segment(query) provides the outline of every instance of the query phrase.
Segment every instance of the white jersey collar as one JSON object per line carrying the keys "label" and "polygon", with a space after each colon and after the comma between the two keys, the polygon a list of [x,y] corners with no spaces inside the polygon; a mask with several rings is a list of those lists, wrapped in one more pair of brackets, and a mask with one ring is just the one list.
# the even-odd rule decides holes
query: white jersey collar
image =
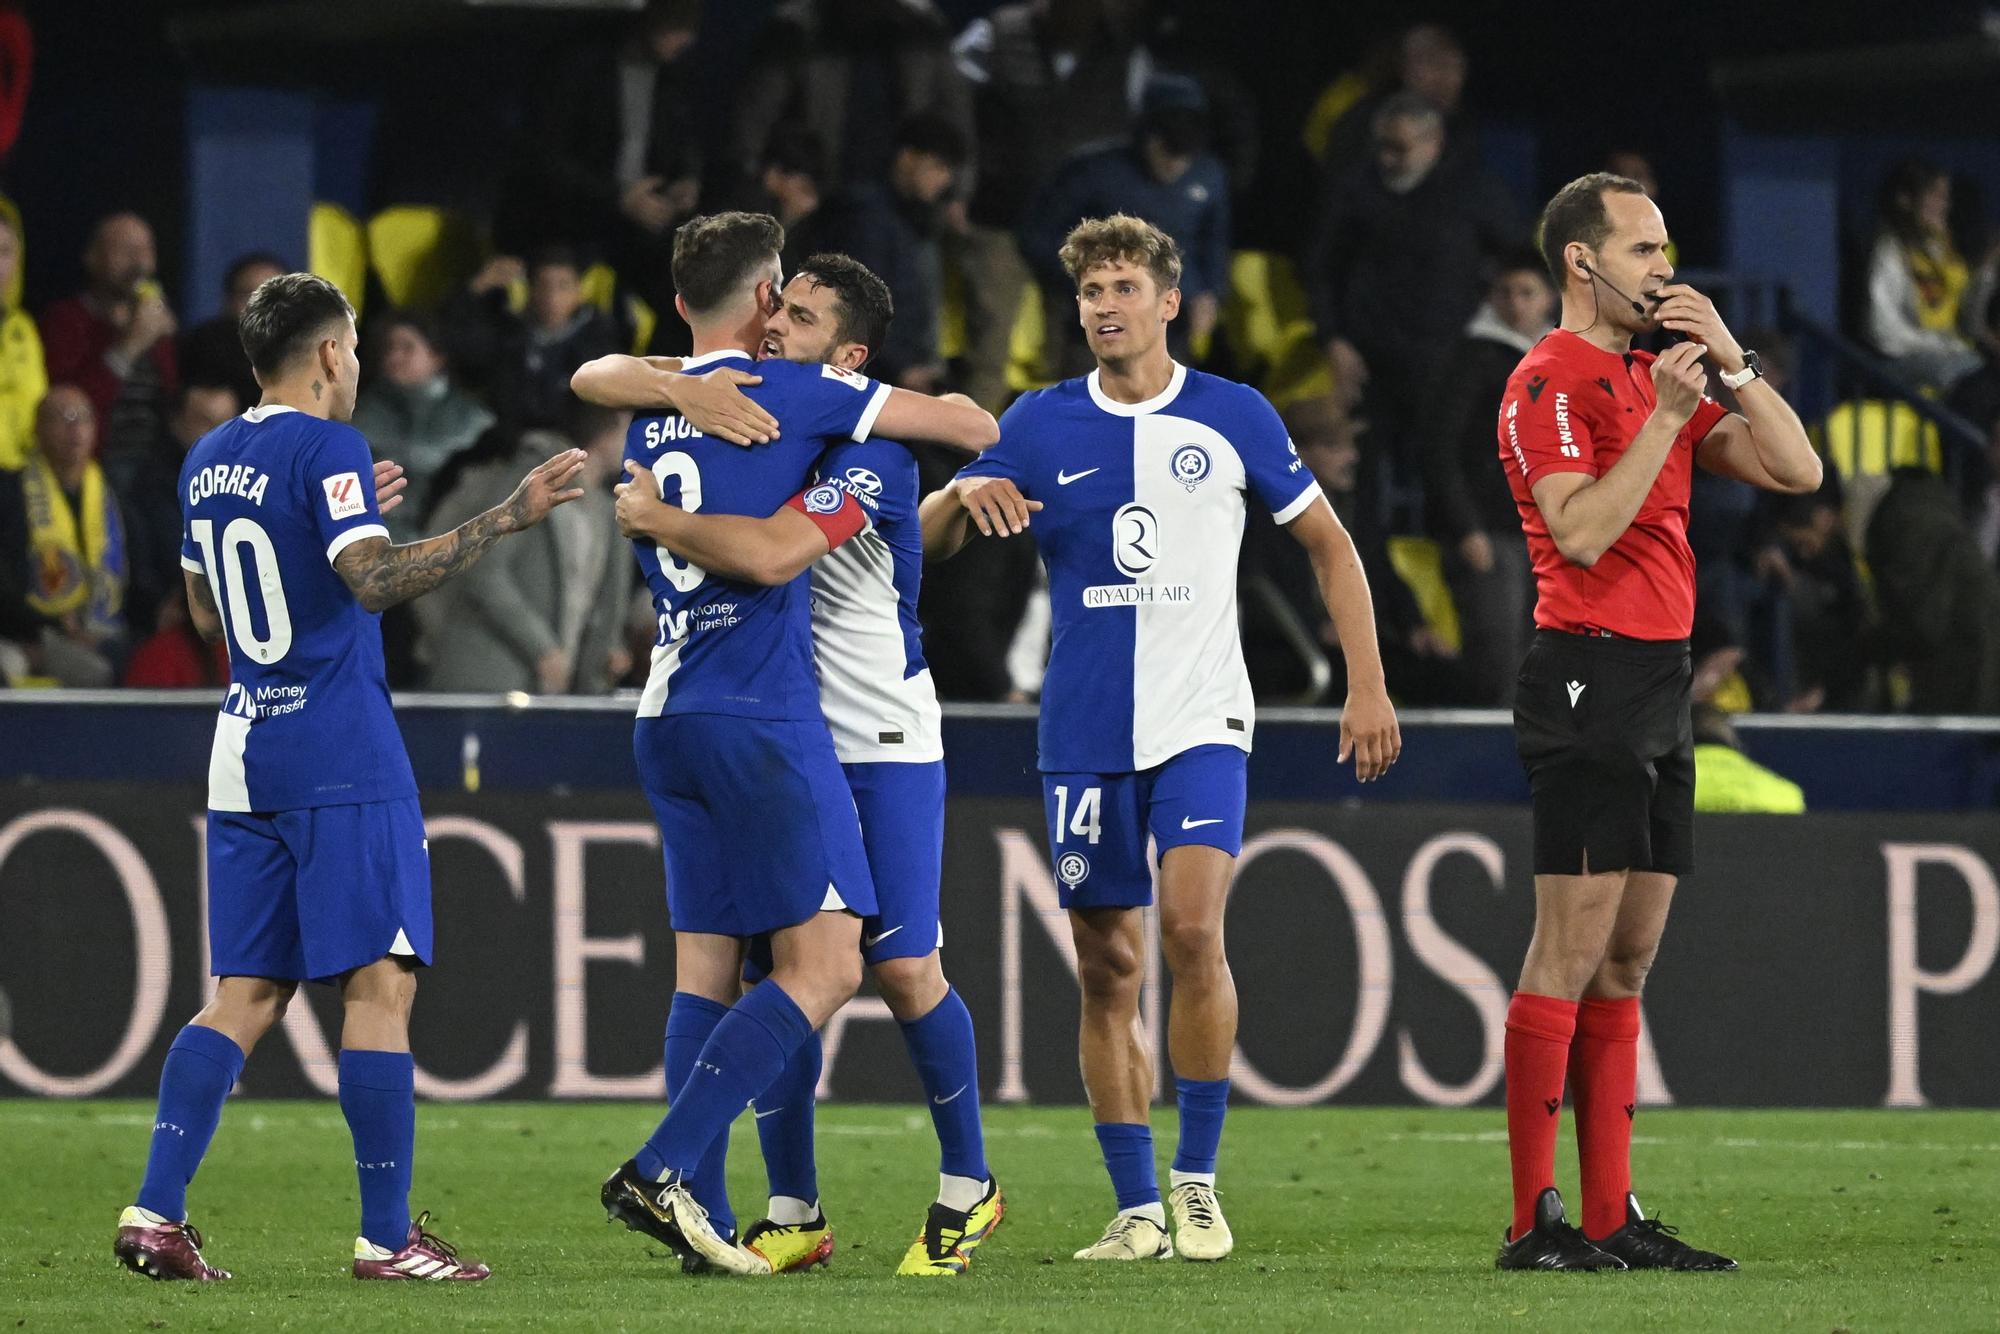
{"label": "white jersey collar", "polygon": [[284,413],[292,413],[300,410],[289,405],[274,404],[255,406],[245,411],[241,417],[254,424],[263,422],[272,416]]}
{"label": "white jersey collar", "polygon": [[1162,392],[1152,398],[1136,404],[1123,403],[1110,398],[1101,390],[1099,370],[1092,370],[1085,381],[1091,397],[1098,407],[1111,414],[1132,417],[1146,415],[1159,410],[1170,404],[1182,389],[1186,374],[1186,367],[1176,361],[1168,384]]}
{"label": "white jersey collar", "polygon": [[683,359],[681,369],[683,373],[712,365],[724,359],[739,358],[746,360],[754,360],[749,353],[740,349],[726,348],[697,356],[693,356]]}

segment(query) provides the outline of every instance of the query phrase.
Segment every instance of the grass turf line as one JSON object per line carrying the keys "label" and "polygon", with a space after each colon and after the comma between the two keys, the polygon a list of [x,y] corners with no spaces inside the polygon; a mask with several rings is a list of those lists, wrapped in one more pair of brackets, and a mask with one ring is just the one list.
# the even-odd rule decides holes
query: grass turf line
{"label": "grass turf line", "polygon": [[[1234,1108],[1223,1141],[1220,1185],[1239,1248],[1224,1264],[1082,1265],[1068,1256],[1095,1238],[1113,1204],[1082,1109],[989,1109],[990,1158],[1009,1197],[1008,1218],[963,1280],[898,1280],[891,1275],[936,1186],[929,1119],[913,1108],[821,1107],[820,1186],[840,1244],[830,1271],[768,1280],[685,1279],[661,1247],[603,1222],[597,1184],[647,1134],[656,1113],[643,1105],[428,1104],[421,1108],[414,1206],[436,1211],[435,1229],[496,1269],[487,1285],[355,1284],[345,1272],[358,1211],[347,1130],[331,1102],[232,1102],[190,1201],[210,1259],[240,1276],[225,1285],[153,1284],[119,1270],[110,1253],[116,1218],[141,1176],[150,1104],[0,1101],[0,1329],[408,1329],[788,1328],[1061,1330],[1168,1323],[1199,1329],[1650,1330],[1993,1330],[2000,1303],[2000,1117],[1990,1112],[1648,1111],[1639,1120],[1638,1193],[1696,1244],[1737,1255],[1737,1275],[1498,1275],[1490,1262],[1508,1211],[1506,1157],[1498,1110]],[[753,1135],[739,1124],[732,1161],[732,1194],[745,1223],[760,1213],[763,1188]],[[1564,1138],[1558,1175],[1577,1213],[1573,1143]],[[1163,1179],[1174,1132],[1171,1109],[1155,1109]]]}

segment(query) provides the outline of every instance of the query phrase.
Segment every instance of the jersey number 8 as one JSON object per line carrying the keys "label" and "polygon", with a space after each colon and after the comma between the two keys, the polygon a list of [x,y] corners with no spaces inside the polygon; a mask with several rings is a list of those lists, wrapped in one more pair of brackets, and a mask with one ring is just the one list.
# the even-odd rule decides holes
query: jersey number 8
{"label": "jersey number 8", "polygon": [[[211,588],[218,594],[217,605],[226,633],[245,654],[262,665],[277,662],[287,656],[294,637],[275,548],[265,530],[250,517],[237,517],[223,530],[220,552],[216,547],[213,520],[193,520],[190,532],[200,548]],[[261,598],[265,628],[263,637],[258,637],[249,603],[249,588],[254,586]],[[225,564],[232,577],[222,578]],[[244,549],[250,554],[247,563],[241,556]]]}
{"label": "jersey number 8", "polygon": [[[653,463],[652,470],[663,497],[668,496],[668,481],[678,481],[679,491],[678,507],[688,513],[700,511],[703,501],[702,480],[698,466],[692,456],[682,451],[673,451],[662,455]],[[682,560],[663,546],[655,546],[663,575],[673,588],[682,592],[692,591],[707,578],[707,572],[697,565]]]}

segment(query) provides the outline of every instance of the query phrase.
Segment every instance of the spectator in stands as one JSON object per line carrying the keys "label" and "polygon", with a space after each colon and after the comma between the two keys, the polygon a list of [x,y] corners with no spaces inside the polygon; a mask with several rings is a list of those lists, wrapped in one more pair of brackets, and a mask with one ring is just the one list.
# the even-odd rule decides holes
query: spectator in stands
{"label": "spectator in stands", "polygon": [[482,271],[448,311],[447,345],[452,363],[484,387],[498,418],[517,429],[560,427],[573,400],[568,388],[571,374],[586,361],[626,349],[612,321],[583,298],[582,265],[574,249],[554,245],[536,253],[525,266],[528,293],[524,310],[516,314],[509,306],[508,285],[494,276],[502,270],[495,264]]}
{"label": "spectator in stands", "polygon": [[453,455],[469,447],[494,422],[494,415],[474,397],[452,384],[446,359],[433,328],[424,317],[401,311],[373,325],[371,333],[382,349],[378,372],[360,393],[351,423],[366,437],[378,458],[390,458],[403,466],[408,483],[404,503],[384,518],[396,542],[407,542],[423,536],[432,498],[430,491],[433,478]]}
{"label": "spectator in stands", "polygon": [[[946,120],[968,139],[973,131],[968,90],[950,58],[948,25],[932,0],[783,0],[770,21],[742,93],[732,101],[732,161],[748,171],[766,159],[770,134],[786,122],[810,125],[823,139],[830,180],[835,186],[881,181],[901,146],[895,137],[898,126],[919,113]],[[892,284],[899,306],[904,294]]]}
{"label": "spectator in stands", "polygon": [[10,202],[0,198],[0,471],[18,470],[26,461],[33,446],[35,412],[48,387],[42,342],[33,320],[19,307],[23,246],[19,213]]}
{"label": "spectator in stands", "polygon": [[634,567],[625,543],[618,541],[611,485],[620,472],[628,415],[578,403],[567,417],[568,437],[539,429],[523,432],[514,457],[466,470],[451,494],[440,500],[433,527],[448,528],[504,500],[514,490],[523,460],[548,457],[575,442],[590,455],[577,483],[586,493],[583,499],[558,508],[576,512],[560,522],[558,516],[505,546],[441,594],[434,619],[429,617],[430,688],[452,691],[603,694],[631,666],[621,640]]}
{"label": "spectator in stands", "polygon": [[180,368],[186,380],[207,385],[230,385],[245,408],[256,404],[262,396],[239,337],[238,322],[251,296],[264,281],[291,270],[281,258],[269,252],[252,252],[233,259],[224,277],[222,311],[183,334],[179,349]]}
{"label": "spectator in stands", "polygon": [[1435,23],[1419,23],[1405,30],[1396,40],[1390,59],[1364,61],[1364,67],[1345,73],[1322,92],[1304,130],[1307,148],[1322,166],[1322,179],[1344,176],[1365,164],[1373,144],[1373,120],[1384,104],[1401,94],[1412,94],[1432,104],[1446,120],[1446,152],[1473,156],[1474,136],[1461,105],[1469,66],[1464,48],[1451,30]]}
{"label": "spectator in stands", "polygon": [[939,355],[939,333],[944,281],[937,237],[940,208],[967,162],[970,149],[964,134],[950,121],[928,114],[909,118],[896,132],[896,150],[883,182],[849,185],[832,197],[790,241],[808,254],[825,251],[849,254],[880,275],[893,294],[897,314],[870,374],[926,394],[939,388],[944,368]]}
{"label": "spectator in stands", "polygon": [[1516,538],[1520,519],[1502,471],[1495,430],[1495,411],[1512,371],[1529,349],[1552,327],[1556,298],[1540,256],[1525,248],[1502,259],[1482,304],[1445,361],[1418,417],[1430,530],[1443,547],[1445,573],[1462,627],[1467,703],[1495,707],[1509,703],[1532,625],[1534,588],[1525,545]]}
{"label": "spectator in stands", "polygon": [[156,629],[133,650],[122,683],[128,687],[176,689],[214,688],[226,684],[229,679],[228,646],[221,640],[205,643],[190,621],[183,593],[178,590],[159,604]]}
{"label": "spectator in stands", "polygon": [[179,379],[174,339],[178,323],[157,282],[154,238],[150,226],[135,213],[113,213],[96,224],[83,258],[87,284],[82,294],[54,303],[42,314],[41,327],[50,381],[77,386],[88,396],[100,429],[99,453],[115,488],[125,491],[160,430]]}
{"label": "spectator in stands", "polygon": [[1127,143],[1082,152],[1068,160],[1036,195],[1017,231],[1021,249],[1045,296],[1049,338],[1064,338],[1066,373],[1091,362],[1077,323],[1074,286],[1057,256],[1064,237],[1080,218],[1126,213],[1142,217],[1175,238],[1183,256],[1181,316],[1169,329],[1176,356],[1188,361],[1190,346],[1203,346],[1219,315],[1221,295],[1227,286],[1231,230],[1228,180],[1221,162],[1207,151],[1210,129],[1206,97],[1198,83],[1184,76],[1161,74],[1147,83],[1132,137]]}
{"label": "spectator in stands", "polygon": [[[1427,621],[1411,587],[1398,575],[1389,554],[1387,536],[1357,491],[1366,423],[1346,413],[1337,399],[1329,395],[1297,402],[1283,414],[1287,430],[1300,458],[1320,483],[1337,515],[1348,528],[1368,577],[1385,671],[1393,674],[1398,702],[1437,705],[1463,696],[1459,655]],[[1259,511],[1247,527],[1245,569],[1272,582],[1291,613],[1329,658],[1339,654],[1339,638],[1318,595],[1316,577],[1302,548],[1284,536],[1266,513]],[[1262,641],[1265,690],[1273,689],[1272,657],[1290,657],[1289,650],[1272,650],[1268,635]],[[1333,680],[1342,680],[1340,665],[1335,661]]]}
{"label": "spectator in stands", "polygon": [[700,63],[697,57],[703,0],[648,0],[616,43],[589,43],[560,56],[529,100],[515,173],[503,184],[495,224],[495,242],[503,252],[521,256],[562,244],[608,259],[628,285],[657,311],[671,311],[673,290],[668,263],[672,230],[699,207],[706,162],[699,99]]}
{"label": "spectator in stands", "polygon": [[180,387],[161,437],[148,452],[129,492],[121,497],[127,528],[130,576],[126,616],[136,638],[150,632],[165,605],[183,601],[181,555],[183,530],[179,477],[187,452],[201,437],[247,407],[228,383],[200,383],[191,380]]}
{"label": "spectator in stands", "polygon": [[1802,814],[1807,807],[1800,786],[1749,758],[1726,712],[1709,703],[1696,706],[1691,711],[1696,772],[1694,809],[1699,812]]}
{"label": "spectator in stands", "polygon": [[36,449],[20,472],[0,474],[0,637],[6,641],[4,670],[11,676],[44,676],[68,686],[101,687],[113,683],[125,640],[124,601],[128,565],[125,526],[116,494],[96,458],[97,420],[90,396],[77,386],[56,384],[43,399],[36,416]]}
{"label": "spectator in stands", "polygon": [[1418,93],[1405,91],[1383,102],[1373,115],[1374,158],[1347,173],[1329,177],[1302,271],[1309,301],[1344,403],[1364,402],[1378,441],[1371,464],[1388,461],[1399,485],[1413,481],[1412,433],[1440,359],[1474,313],[1485,290],[1483,277],[1491,262],[1523,242],[1524,232],[1503,189],[1473,161],[1446,162],[1446,121],[1436,107]]}
{"label": "spectator in stands", "polygon": [[813,130],[803,125],[787,124],[776,127],[768,139],[765,156],[757,172],[756,191],[740,203],[746,209],[771,213],[785,229],[788,243],[782,257],[782,271],[788,275],[797,271],[810,252],[800,247],[799,238],[810,232],[813,219],[826,197],[828,180],[823,142]]}
{"label": "spectator in stands", "polygon": [[1870,340],[1900,371],[1923,384],[1947,389],[1981,365],[1981,356],[1960,330],[1961,305],[1971,276],[1950,235],[1951,179],[1943,169],[1916,158],[1897,164],[1884,184],[1877,237],[1868,270],[1867,322]]}
{"label": "spectator in stands", "polygon": [[958,70],[971,83],[979,164],[968,208],[969,224],[963,235],[948,239],[949,259],[962,272],[966,330],[966,392],[990,410],[1004,407],[1011,334],[1030,278],[1015,235],[1038,187],[1068,158],[1086,145],[1127,138],[1136,108],[1132,92],[1140,88],[1152,61],[1139,40],[1146,10],[1143,0],[1030,0],[1002,5],[967,27],[952,45]]}
{"label": "spectator in stands", "polygon": [[1866,554],[1874,582],[1883,643],[1891,660],[1908,668],[1913,713],[2000,714],[2000,574],[1984,558],[1950,488],[1926,468],[1905,468],[1894,471],[1889,489],[1875,509],[1867,527]]}
{"label": "spectator in stands", "polygon": [[1757,557],[1758,573],[1781,588],[1787,603],[1791,637],[1791,691],[1784,705],[1790,712],[1857,711],[1868,707],[1870,655],[1861,648],[1875,639],[1868,604],[1842,522],[1838,477],[1829,467],[1826,485],[1811,495],[1772,497],[1769,540]]}

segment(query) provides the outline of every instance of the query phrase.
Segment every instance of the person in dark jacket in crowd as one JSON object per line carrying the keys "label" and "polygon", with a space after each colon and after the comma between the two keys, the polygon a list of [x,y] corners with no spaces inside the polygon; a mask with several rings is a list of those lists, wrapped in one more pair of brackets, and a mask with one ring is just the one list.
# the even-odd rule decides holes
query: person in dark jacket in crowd
{"label": "person in dark jacket in crowd", "polygon": [[1141,217],[1174,237],[1182,252],[1182,317],[1168,327],[1176,358],[1188,360],[1188,346],[1201,344],[1215,325],[1228,278],[1231,229],[1229,184],[1224,166],[1208,150],[1210,127],[1207,99],[1198,82],[1180,75],[1159,75],[1147,84],[1134,133],[1127,143],[1082,152],[1068,160],[1036,195],[1017,232],[1022,252],[1046,299],[1048,338],[1064,340],[1063,373],[1080,373],[1092,364],[1075,317],[1074,286],[1057,257],[1065,236],[1080,219],[1126,213]]}
{"label": "person in dark jacket in crowd", "polygon": [[1430,530],[1443,548],[1444,569],[1462,628],[1466,704],[1497,707],[1509,703],[1532,625],[1534,587],[1524,545],[1513,537],[1520,520],[1494,444],[1494,415],[1509,376],[1526,352],[1551,328],[1556,298],[1539,255],[1525,248],[1501,260],[1486,297],[1439,369],[1433,392],[1425,398],[1418,429]]}
{"label": "person in dark jacket in crowd", "polygon": [[428,530],[424,527],[433,501],[432,480],[453,456],[470,447],[494,422],[494,415],[475,398],[453,384],[439,336],[423,316],[397,311],[370,330],[382,350],[377,372],[360,392],[351,423],[365,436],[377,457],[391,459],[403,466],[407,485],[403,504],[384,518],[393,538],[400,542],[416,541]]}
{"label": "person in dark jacket in crowd", "polygon": [[260,251],[241,255],[230,263],[223,280],[223,308],[214,316],[184,333],[179,348],[180,371],[186,382],[208,386],[229,385],[242,405],[255,405],[262,396],[239,337],[238,322],[253,293],[266,280],[292,270],[288,264],[275,254]]}
{"label": "person in dark jacket in crowd", "polygon": [[1935,474],[1920,468],[1898,469],[1867,525],[1866,550],[1882,624],[1883,642],[1891,661],[1908,668],[1911,712],[1935,714],[1989,714],[2000,712],[2000,573],[1986,563],[1951,489]]}
{"label": "person in dark jacket in crowd", "polygon": [[584,299],[581,283],[583,266],[575,250],[553,245],[532,256],[526,267],[528,294],[525,308],[519,314],[510,309],[506,286],[489,281],[491,265],[447,311],[447,346],[453,362],[471,383],[483,385],[498,417],[510,427],[560,429],[574,400],[569,390],[570,375],[585,362],[626,349],[612,321]]}
{"label": "person in dark jacket in crowd", "polygon": [[1476,164],[1446,157],[1446,121],[1434,105],[1415,93],[1401,93],[1385,101],[1373,115],[1374,156],[1347,174],[1330,177],[1302,270],[1312,311],[1344,403],[1364,402],[1378,442],[1371,454],[1391,453],[1406,468],[1415,424],[1439,362],[1479,306],[1489,264],[1523,242],[1524,232],[1503,189]]}

